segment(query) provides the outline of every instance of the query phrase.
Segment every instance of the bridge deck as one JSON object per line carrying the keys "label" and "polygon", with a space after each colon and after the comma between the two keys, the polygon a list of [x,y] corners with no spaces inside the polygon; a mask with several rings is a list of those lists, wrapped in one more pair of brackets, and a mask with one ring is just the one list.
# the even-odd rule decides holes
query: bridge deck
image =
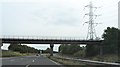
{"label": "bridge deck", "polygon": [[0,39],[2,40],[2,43],[16,43],[29,44],[52,44],[50,43],[57,44],[98,44],[102,42],[102,40],[62,40],[48,39],[15,39],[5,38]]}
{"label": "bridge deck", "polygon": [[52,44],[50,43],[57,44],[98,44],[102,42],[102,40],[88,40],[82,39],[79,37],[43,37],[45,36],[40,37],[36,36],[37,37],[31,36],[25,36],[27,37],[23,36],[22,37],[20,36],[2,36],[4,37],[0,37],[0,38],[2,41],[2,43],[16,43],[29,44]]}

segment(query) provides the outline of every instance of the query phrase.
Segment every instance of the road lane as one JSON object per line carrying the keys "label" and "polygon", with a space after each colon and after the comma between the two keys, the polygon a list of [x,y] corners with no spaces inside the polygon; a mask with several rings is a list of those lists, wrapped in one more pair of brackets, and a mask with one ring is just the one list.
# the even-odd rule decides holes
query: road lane
{"label": "road lane", "polygon": [[55,66],[56,67],[56,66],[60,67],[60,65],[57,65],[57,64],[53,62],[49,59],[41,55],[42,56],[29,56],[21,57],[7,58],[8,59],[3,58],[2,61],[2,67],[42,67],[40,66],[44,67],[45,65],[45,67],[48,66],[48,67],[53,66],[51,67]]}
{"label": "road lane", "polygon": [[[17,57],[6,59],[2,59],[2,65],[25,65],[31,62],[32,60],[32,56],[30,57]],[[24,59],[21,59],[22,58]]]}

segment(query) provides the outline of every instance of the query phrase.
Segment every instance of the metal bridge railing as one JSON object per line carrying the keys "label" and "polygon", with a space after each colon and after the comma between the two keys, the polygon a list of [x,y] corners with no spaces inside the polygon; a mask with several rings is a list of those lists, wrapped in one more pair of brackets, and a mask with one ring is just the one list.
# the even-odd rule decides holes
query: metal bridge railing
{"label": "metal bridge railing", "polygon": [[47,40],[51,39],[52,41],[52,39],[57,40],[87,40],[85,38],[77,37],[66,37],[60,36],[62,37],[58,36],[15,36],[11,35],[13,36],[9,35],[4,35],[0,36],[0,38],[5,38],[18,39],[41,39],[45,40],[49,39]]}

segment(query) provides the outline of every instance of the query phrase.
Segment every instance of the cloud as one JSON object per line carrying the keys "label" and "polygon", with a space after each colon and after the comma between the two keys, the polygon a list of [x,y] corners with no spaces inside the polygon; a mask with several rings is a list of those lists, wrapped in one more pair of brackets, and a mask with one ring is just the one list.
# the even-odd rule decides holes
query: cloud
{"label": "cloud", "polygon": [[[68,0],[39,0],[39,2],[36,0],[35,1],[31,0],[30,0],[31,2],[28,1],[24,2],[6,2],[2,3],[2,26],[4,27],[3,30],[3,34],[10,35],[33,35],[50,36],[54,35],[57,36],[71,36],[75,35],[77,36],[82,36],[86,37],[87,36],[83,35],[87,33],[87,26],[82,29],[85,29],[81,31],[82,24],[85,23],[81,20],[88,20],[88,18],[84,19],[83,18],[84,11],[82,11],[85,5],[89,3],[88,0]],[[107,11],[111,11],[111,9],[106,10],[106,6],[105,8],[101,8],[101,13],[99,12],[97,13],[104,14],[100,20],[95,20],[95,22],[99,22],[102,21],[100,22],[106,25],[102,25],[101,28],[99,27],[96,29],[101,29],[101,31],[106,27],[109,26],[116,26],[117,22],[116,24],[117,20],[116,17],[112,17],[116,15],[115,13],[111,14]],[[111,8],[116,7],[114,9],[116,12],[117,7],[116,6],[113,6],[117,0],[115,0],[113,5],[108,3],[107,5],[107,1],[104,2],[107,6],[112,5],[113,7]],[[100,1],[97,3],[98,1],[96,1],[95,5],[96,4],[102,4],[102,1]],[[114,21],[116,23],[108,23]],[[80,32],[85,32],[81,35]],[[109,17],[111,19],[107,19],[108,15]],[[99,33],[97,34],[101,34],[101,32],[97,32]],[[77,32],[75,33],[73,35],[73,32]],[[112,2],[114,1],[109,1]],[[113,10],[112,12],[114,12]],[[109,15],[111,15],[111,17],[110,16]]]}
{"label": "cloud", "polygon": [[[89,17],[83,18],[84,14],[88,11],[83,11],[84,6],[88,4],[90,0],[1,0],[0,7],[0,21],[1,19],[0,26],[0,35],[1,33],[1,28],[2,30],[2,34],[5,35],[17,35],[22,36],[20,35],[29,36],[27,35],[34,36],[55,36],[62,37],[60,36],[77,37],[81,37],[81,39],[86,37],[88,24],[86,24],[83,26],[84,21],[86,21],[90,18]],[[94,21],[96,22],[104,23],[96,27],[97,35],[99,35],[101,37],[102,34],[104,29],[106,29],[106,27],[111,26],[117,27],[118,25],[118,21],[117,17],[118,7],[117,5],[119,0],[92,0],[95,7],[96,6],[103,6],[102,8],[98,9],[97,10],[96,14],[101,14],[103,15],[99,18]],[[37,48],[39,46],[33,45],[32,46]],[[7,47],[6,45],[4,48]]]}

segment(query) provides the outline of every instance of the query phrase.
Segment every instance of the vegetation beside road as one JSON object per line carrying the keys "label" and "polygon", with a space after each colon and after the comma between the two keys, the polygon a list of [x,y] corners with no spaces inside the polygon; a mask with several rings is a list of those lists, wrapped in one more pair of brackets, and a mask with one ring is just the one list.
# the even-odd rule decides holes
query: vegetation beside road
{"label": "vegetation beside road", "polygon": [[102,55],[104,56],[97,55],[99,56],[95,56],[88,59],[98,61],[110,62],[114,62],[118,61],[118,56],[116,55]]}
{"label": "vegetation beside road", "polygon": [[107,29],[105,29],[103,35],[102,34],[103,42],[100,44],[93,44],[95,45],[91,44],[88,44],[84,47],[80,47],[80,44],[64,44],[60,45],[59,50],[60,54],[62,55],[66,55],[70,56],[69,55],[74,57],[83,58],[94,60],[104,61],[111,62],[115,62],[120,61],[120,59],[118,58],[120,55],[120,48],[119,50],[120,46],[120,37],[119,33],[120,35],[120,30],[116,28],[112,27],[107,27]]}
{"label": "vegetation beside road", "polygon": [[[23,56],[37,55],[39,54],[42,53],[44,54],[45,53],[50,53],[50,48],[48,48],[45,50],[39,50],[32,47],[26,46],[28,45],[23,45],[15,43],[12,43],[8,48],[8,50],[2,50],[1,54],[0,55],[2,57],[10,57]],[[56,53],[58,52],[54,51],[52,52]]]}
{"label": "vegetation beside road", "polygon": [[9,50],[22,53],[38,53],[39,51],[39,50],[32,47],[30,47],[26,45],[23,45],[14,43],[12,44],[8,47]]}
{"label": "vegetation beside road", "polygon": [[0,56],[5,57],[12,57],[23,56],[27,56],[32,55],[34,54],[28,53],[23,53],[12,51],[6,50],[2,50],[2,55]]}
{"label": "vegetation beside road", "polygon": [[76,61],[70,60],[65,59],[61,57],[57,57],[51,56],[52,57],[48,56],[47,57],[52,60],[61,64],[66,67],[86,67],[87,65],[85,63]]}
{"label": "vegetation beside road", "polygon": [[34,55],[40,52],[40,51],[32,47],[30,47],[26,45],[22,45],[14,43],[12,43],[8,48],[8,50],[2,50],[1,55],[1,57],[10,57],[23,56],[27,56]]}
{"label": "vegetation beside road", "polygon": [[[24,53],[27,54],[25,53],[30,54],[28,53],[32,54],[37,53],[35,54],[39,53],[37,54],[44,53],[50,53],[50,48],[48,48],[45,50],[40,50],[33,48],[35,47],[26,46],[28,45],[23,45],[15,43],[13,43],[7,48],[11,51],[13,51],[18,52],[24,54]],[[53,51],[53,53],[57,53],[59,52]]]}

